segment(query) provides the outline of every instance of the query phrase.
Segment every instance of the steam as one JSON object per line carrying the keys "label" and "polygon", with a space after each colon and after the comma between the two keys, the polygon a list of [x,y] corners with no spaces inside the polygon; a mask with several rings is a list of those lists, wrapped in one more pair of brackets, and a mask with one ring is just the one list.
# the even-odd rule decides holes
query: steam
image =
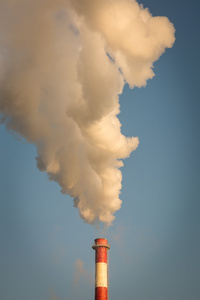
{"label": "steam", "polygon": [[77,259],[75,263],[74,281],[73,283],[75,287],[78,285],[79,280],[81,280],[86,279],[84,280],[88,283],[93,283],[93,278],[91,276],[90,272],[87,271],[84,267],[84,263],[81,259]]}
{"label": "steam", "polygon": [[74,199],[74,204],[79,210],[81,218],[88,223],[94,223],[100,221],[110,225],[114,219],[114,213],[121,208],[121,202],[119,198],[122,177],[120,169],[123,165],[122,160],[129,156],[138,146],[138,137],[127,138],[120,133],[121,125],[117,117],[120,111],[119,97],[126,82],[131,88],[145,86],[147,80],[154,77],[153,64],[167,48],[173,47],[174,39],[174,27],[166,17],[153,17],[148,10],[133,0],[7,0],[0,0],[0,102],[1,120],[11,132],[16,132],[38,148],[37,165],[40,170],[47,172],[50,179],[56,181],[61,187],[62,192],[70,194]]}

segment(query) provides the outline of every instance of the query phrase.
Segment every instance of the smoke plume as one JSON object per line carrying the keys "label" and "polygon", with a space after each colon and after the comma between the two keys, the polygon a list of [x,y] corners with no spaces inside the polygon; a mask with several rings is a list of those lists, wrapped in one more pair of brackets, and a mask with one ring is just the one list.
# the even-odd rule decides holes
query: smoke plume
{"label": "smoke plume", "polygon": [[74,284],[75,288],[78,284],[79,280],[83,281],[84,278],[86,282],[90,284],[92,283],[93,285],[93,278],[90,273],[90,272],[87,271],[84,267],[84,263],[81,259],[77,259],[75,263],[74,280],[73,284]]}
{"label": "smoke plume", "polygon": [[109,225],[113,221],[115,212],[120,209],[121,203],[119,197],[122,177],[120,169],[123,165],[122,159],[127,158],[138,145],[138,138],[133,137],[127,138],[121,134],[121,125],[117,117],[120,111],[119,97],[126,82],[131,88],[145,86],[148,79],[154,77],[153,64],[167,48],[173,47],[174,39],[174,27],[166,17],[153,17],[148,10],[133,0],[0,0],[0,102],[1,120],[11,132],[15,132],[37,147],[37,165],[40,170],[47,172],[50,179],[56,181],[61,187],[62,192],[70,194],[74,199],[74,205],[79,209],[80,215],[87,223],[103,222]]}

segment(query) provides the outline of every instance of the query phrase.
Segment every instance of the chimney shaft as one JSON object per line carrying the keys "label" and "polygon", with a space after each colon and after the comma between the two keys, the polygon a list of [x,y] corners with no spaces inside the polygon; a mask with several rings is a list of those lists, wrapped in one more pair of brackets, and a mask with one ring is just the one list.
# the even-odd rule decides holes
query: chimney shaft
{"label": "chimney shaft", "polygon": [[94,240],[95,244],[91,247],[95,250],[95,300],[107,300],[108,298],[108,291],[107,293],[108,287],[108,280],[107,261],[107,250],[111,249],[110,248],[110,244],[109,246],[107,240],[102,238],[99,238]]}

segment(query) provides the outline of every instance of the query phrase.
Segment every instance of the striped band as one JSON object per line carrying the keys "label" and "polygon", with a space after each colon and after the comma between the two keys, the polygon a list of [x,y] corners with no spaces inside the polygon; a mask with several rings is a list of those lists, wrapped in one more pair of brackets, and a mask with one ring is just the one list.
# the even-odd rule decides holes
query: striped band
{"label": "striped band", "polygon": [[106,300],[108,299],[107,292],[107,288],[103,287],[96,287],[95,290],[95,300]]}
{"label": "striped band", "polygon": [[99,262],[106,263],[107,263],[107,248],[102,246],[103,247],[98,247],[96,250],[96,263],[101,263]]}
{"label": "striped band", "polygon": [[106,287],[107,289],[107,264],[105,263],[96,263],[96,267],[95,282],[95,287]]}

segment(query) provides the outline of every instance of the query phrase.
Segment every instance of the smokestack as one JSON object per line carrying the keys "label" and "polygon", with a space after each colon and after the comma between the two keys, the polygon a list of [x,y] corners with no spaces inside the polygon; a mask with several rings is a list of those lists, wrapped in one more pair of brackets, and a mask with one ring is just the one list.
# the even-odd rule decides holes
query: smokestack
{"label": "smokestack", "polygon": [[95,250],[95,300],[107,300],[108,298],[108,280],[107,261],[107,250],[111,249],[110,248],[110,244],[109,246],[107,240],[102,238],[99,238],[94,240],[95,244],[91,247]]}

